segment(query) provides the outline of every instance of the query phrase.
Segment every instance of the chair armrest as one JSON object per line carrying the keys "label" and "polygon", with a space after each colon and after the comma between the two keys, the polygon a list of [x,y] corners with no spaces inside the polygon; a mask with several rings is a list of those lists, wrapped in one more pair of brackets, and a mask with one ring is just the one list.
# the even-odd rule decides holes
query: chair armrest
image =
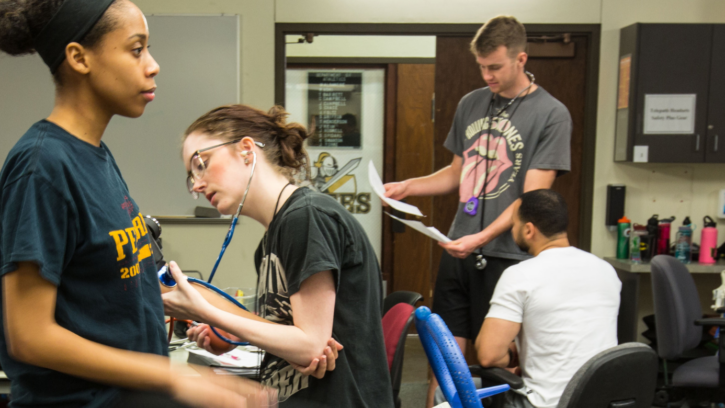
{"label": "chair armrest", "polygon": [[[702,319],[698,319],[695,321],[695,325],[700,326],[717,326],[720,328],[725,327],[725,318],[704,318]],[[718,343],[719,355],[718,360],[721,367],[725,364],[725,334],[721,329],[720,334],[718,339]],[[725,385],[725,377],[723,377],[722,385]]]}
{"label": "chair armrest", "polygon": [[704,319],[699,319],[695,320],[695,325],[700,326],[713,326],[724,327],[725,325],[725,318],[702,318]]}
{"label": "chair armrest", "polygon": [[469,369],[472,375],[482,377],[480,378],[501,384],[508,384],[513,389],[521,389],[524,385],[522,378],[502,368],[495,367],[489,368],[485,368],[479,365],[470,365]]}

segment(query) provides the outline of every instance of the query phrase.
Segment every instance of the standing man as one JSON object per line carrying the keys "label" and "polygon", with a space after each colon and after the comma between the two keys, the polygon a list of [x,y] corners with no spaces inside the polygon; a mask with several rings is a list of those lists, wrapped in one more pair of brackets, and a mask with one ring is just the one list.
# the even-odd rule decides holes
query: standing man
{"label": "standing man", "polygon": [[[465,354],[467,339],[475,340],[489,308],[489,303],[498,279],[506,268],[530,257],[515,244],[510,232],[514,204],[524,192],[550,188],[557,176],[570,170],[570,143],[572,120],[566,107],[534,82],[535,77],[524,69],[528,57],[525,51],[527,40],[525,29],[514,17],[500,16],[490,20],[478,31],[470,46],[487,87],[468,93],[459,103],[450,132],[444,144],[454,155],[452,163],[434,174],[397,183],[386,183],[386,196],[398,200],[411,196],[443,195],[459,190],[458,210],[448,235],[453,241],[442,245],[446,251],[442,256],[434,292],[433,311],[441,316],[455,337],[461,349]],[[428,395],[428,407],[432,406],[436,384],[433,380]]]}

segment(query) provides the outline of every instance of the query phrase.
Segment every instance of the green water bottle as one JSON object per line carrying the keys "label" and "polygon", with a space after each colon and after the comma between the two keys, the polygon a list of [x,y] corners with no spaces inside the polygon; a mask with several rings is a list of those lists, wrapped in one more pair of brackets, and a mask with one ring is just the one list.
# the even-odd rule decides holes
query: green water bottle
{"label": "green water bottle", "polygon": [[629,251],[628,252],[629,242],[630,229],[631,221],[625,216],[618,220],[618,230],[617,251],[616,255],[617,259],[628,259]]}

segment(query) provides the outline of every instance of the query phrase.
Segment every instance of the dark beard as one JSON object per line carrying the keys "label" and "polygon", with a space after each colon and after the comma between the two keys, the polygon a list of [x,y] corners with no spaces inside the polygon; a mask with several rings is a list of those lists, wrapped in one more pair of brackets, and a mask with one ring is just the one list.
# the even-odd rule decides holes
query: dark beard
{"label": "dark beard", "polygon": [[514,239],[516,240],[514,240],[517,246],[523,251],[527,253],[529,252],[530,246],[526,244],[527,243],[522,240],[521,241]]}

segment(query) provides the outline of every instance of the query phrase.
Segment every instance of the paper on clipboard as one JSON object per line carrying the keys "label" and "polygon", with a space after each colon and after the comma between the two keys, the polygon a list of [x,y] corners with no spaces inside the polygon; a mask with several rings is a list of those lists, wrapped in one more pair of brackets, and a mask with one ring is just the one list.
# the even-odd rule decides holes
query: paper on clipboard
{"label": "paper on clipboard", "polygon": [[386,203],[391,207],[399,211],[421,217],[423,217],[423,215],[419,209],[412,205],[388,198],[384,196],[385,190],[381,179],[371,159],[369,163],[369,182],[374,192]]}
{"label": "paper on clipboard", "polygon": [[424,234],[437,241],[445,243],[452,242],[449,238],[434,227],[426,227],[423,223],[419,221],[405,220],[395,216],[389,213],[385,213],[394,219]]}

